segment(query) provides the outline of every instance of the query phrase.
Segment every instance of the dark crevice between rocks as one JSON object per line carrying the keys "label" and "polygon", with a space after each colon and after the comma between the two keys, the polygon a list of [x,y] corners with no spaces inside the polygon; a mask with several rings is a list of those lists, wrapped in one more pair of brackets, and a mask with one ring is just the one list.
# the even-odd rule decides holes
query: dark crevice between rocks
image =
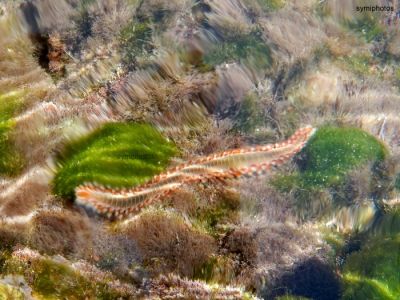
{"label": "dark crevice between rocks", "polygon": [[339,278],[333,270],[328,264],[317,258],[313,257],[299,264],[290,272],[283,274],[277,281],[273,288],[266,290],[261,296],[265,299],[275,299],[280,296],[291,295],[304,297],[315,300],[336,300],[340,299],[341,293],[341,287]]}

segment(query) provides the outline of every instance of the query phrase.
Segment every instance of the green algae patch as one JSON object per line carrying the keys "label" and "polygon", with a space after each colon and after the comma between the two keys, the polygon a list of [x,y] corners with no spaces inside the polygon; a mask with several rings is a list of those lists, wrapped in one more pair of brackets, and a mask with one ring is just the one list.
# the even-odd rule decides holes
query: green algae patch
{"label": "green algae patch", "polygon": [[297,214],[302,218],[313,217],[327,213],[334,207],[331,206],[347,200],[339,193],[346,188],[346,179],[355,168],[364,167],[368,167],[366,174],[371,176],[375,176],[377,172],[375,166],[384,159],[388,155],[388,151],[384,145],[373,136],[360,129],[351,127],[336,127],[326,126],[319,129],[309,141],[306,146],[295,159],[299,169],[279,174],[270,179],[269,183],[282,193],[292,194],[294,198]]}
{"label": "green algae patch", "polygon": [[399,257],[400,249],[400,237],[399,234],[385,237],[375,237],[366,242],[361,250],[350,255],[347,259],[344,267],[343,278],[344,282],[343,297],[344,300],[350,299],[354,300],[363,299],[385,299],[389,300],[400,299],[400,275],[399,271],[400,267],[400,261]]}
{"label": "green algae patch", "polygon": [[365,278],[355,275],[351,273],[347,273],[344,277],[344,280],[346,288],[345,294],[343,295],[343,299],[356,299],[371,299],[392,300],[399,299],[390,291],[385,283],[375,279],[371,279]]}
{"label": "green algae patch", "polygon": [[53,190],[56,195],[69,198],[73,197],[75,187],[81,184],[94,182],[115,187],[132,187],[143,183],[164,170],[168,165],[171,157],[178,153],[174,144],[165,139],[156,129],[149,125],[129,123],[111,123],[105,125],[87,136],[83,137],[68,144],[59,156],[60,168],[55,177],[53,184]]}
{"label": "green algae patch", "polygon": [[378,219],[374,224],[374,233],[379,234],[384,236],[388,236],[399,233],[400,231],[400,207],[392,207],[384,205],[382,207],[381,214]]}
{"label": "green algae patch", "polygon": [[44,260],[39,263],[35,261],[34,270],[34,274],[36,275],[33,280],[33,289],[37,292],[44,296],[77,297],[84,296],[88,289],[89,285],[81,276],[78,276],[66,266],[59,264],[55,264],[49,260]]}
{"label": "green algae patch", "polygon": [[384,145],[373,136],[360,129],[351,127],[344,127],[340,128],[327,126],[319,129],[311,139],[301,153],[297,162],[299,166],[299,171],[288,174],[279,174],[272,178],[270,183],[283,192],[288,192],[294,188],[308,189],[306,190],[328,187],[342,183],[348,171],[349,171],[368,162],[374,162],[381,161],[387,156],[388,151]]}
{"label": "green algae patch", "polygon": [[15,126],[15,121],[8,121],[0,122],[0,175],[4,175],[12,177],[18,174],[23,169],[24,165],[24,160],[22,156],[16,149],[13,142],[13,138],[12,133]]}
{"label": "green algae patch", "polygon": [[22,274],[32,289],[35,298],[42,299],[119,299],[127,296],[109,287],[106,282],[90,280],[74,270],[66,264],[56,262],[50,259],[42,259],[25,262],[17,260],[12,258],[7,262],[8,266],[7,273],[18,274]]}
{"label": "green algae patch", "polygon": [[0,122],[8,121],[10,119],[16,115],[16,113],[20,111],[23,105],[23,101],[24,97],[26,94],[26,92],[22,90],[15,90],[10,92],[3,94],[0,95]]}
{"label": "green algae patch", "polygon": [[12,91],[1,95],[0,96],[0,175],[13,176],[17,175],[23,168],[24,164],[24,159],[15,148],[12,134],[16,124],[12,119],[21,109],[23,105],[23,98],[26,93],[22,91]]}
{"label": "green algae patch", "polygon": [[366,162],[383,160],[387,154],[387,150],[384,145],[371,135],[357,128],[347,127],[342,128],[330,127],[324,127],[319,129],[309,142],[302,152],[304,158],[300,164],[301,175],[303,181],[310,186],[327,186],[341,182],[348,171]]}

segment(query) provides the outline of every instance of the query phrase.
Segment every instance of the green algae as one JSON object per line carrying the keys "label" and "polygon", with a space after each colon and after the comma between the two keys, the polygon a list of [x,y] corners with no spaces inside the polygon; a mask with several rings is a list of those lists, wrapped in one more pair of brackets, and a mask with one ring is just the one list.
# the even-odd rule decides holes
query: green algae
{"label": "green algae", "polygon": [[44,259],[34,260],[28,263],[22,262],[11,258],[7,263],[6,273],[13,274],[21,274],[26,279],[33,291],[35,296],[40,299],[117,299],[122,296],[126,296],[108,286],[106,282],[99,281],[95,282],[88,279],[65,264],[54,261],[50,259]]}
{"label": "green algae", "polygon": [[32,286],[34,290],[45,296],[75,297],[86,296],[89,285],[81,276],[77,276],[73,271],[66,266],[55,264],[51,260],[46,260],[39,263],[36,262],[34,266],[34,273],[36,276],[34,277]]}
{"label": "green algae", "polygon": [[243,2],[251,12],[260,14],[261,13],[265,13],[267,14],[272,13],[284,7],[287,1],[283,0],[243,0]]}
{"label": "green algae", "polygon": [[388,152],[385,146],[373,136],[360,129],[351,127],[335,127],[327,126],[319,129],[311,139],[301,153],[298,162],[300,171],[285,175],[279,174],[270,182],[281,191],[288,191],[294,187],[311,188],[328,187],[339,184],[344,180],[347,173],[351,170],[368,162],[374,162],[381,161],[387,156]]}
{"label": "green algae", "polygon": [[4,122],[0,122],[0,174],[8,176],[14,176],[18,174],[23,169],[24,165],[24,160],[20,153],[16,149],[13,143],[13,130],[15,126],[15,121],[6,121]]}
{"label": "green algae", "polygon": [[336,257],[345,246],[346,244],[346,235],[337,231],[335,231],[330,228],[325,227],[325,225],[318,229],[322,236],[324,241],[330,246],[331,250],[330,254],[330,258],[335,259]]}
{"label": "green algae", "polygon": [[308,143],[302,152],[303,158],[300,166],[302,179],[307,185],[314,186],[327,186],[342,181],[348,171],[366,162],[383,160],[387,156],[387,151],[384,145],[371,135],[362,130],[357,128],[347,127],[340,128],[327,126],[320,128]]}
{"label": "green algae", "polygon": [[375,222],[374,227],[374,232],[385,236],[389,236],[400,232],[400,208],[395,208],[383,207],[383,211],[379,212],[382,214],[378,217],[380,218]]}
{"label": "green algae", "polygon": [[392,300],[399,298],[395,297],[384,282],[374,279],[364,278],[360,276],[355,275],[351,273],[347,273],[344,277],[344,280],[346,288],[345,293],[341,299],[369,299]]}
{"label": "green algae", "polygon": [[13,130],[16,124],[12,119],[23,107],[23,99],[26,94],[25,91],[19,90],[15,90],[10,92],[0,95],[0,175],[13,176],[17,175],[23,168],[24,164],[24,160],[20,153],[15,148],[13,140]]}
{"label": "green algae", "polygon": [[13,90],[13,91],[3,94],[0,95],[0,122],[4,122],[7,121],[16,115],[16,113],[20,111],[23,105],[23,101],[24,97],[26,94],[26,92],[22,90]]}
{"label": "green algae", "polygon": [[[360,129],[351,127],[338,127],[326,126],[319,129],[310,140],[302,151],[295,159],[298,169],[286,171],[279,174],[270,179],[269,183],[282,193],[291,194],[298,216],[304,219],[311,217],[320,216],[330,212],[335,205],[346,204],[346,201],[352,201],[351,197],[346,189],[346,178],[348,178],[350,172],[356,168],[372,164],[374,166],[383,161],[388,154],[388,151],[384,145],[374,137]],[[373,176],[378,176],[376,168],[372,167],[365,173]],[[380,187],[377,184],[377,187],[371,186],[371,193],[376,193]]]}
{"label": "green algae", "polygon": [[400,236],[397,234],[388,236],[371,237],[363,246],[360,251],[352,253],[347,259],[343,271],[344,275],[343,278],[344,284],[343,299],[385,299],[392,300],[400,298],[400,275],[399,271],[400,265]]}
{"label": "green algae", "polygon": [[115,187],[132,187],[143,183],[164,170],[167,166],[171,157],[178,152],[173,143],[168,141],[152,126],[144,124],[122,123],[112,123],[105,125],[87,136],[83,137],[68,144],[59,156],[59,162],[61,166],[54,179],[53,188],[55,194],[63,197],[72,198],[75,187],[86,182],[94,182]]}

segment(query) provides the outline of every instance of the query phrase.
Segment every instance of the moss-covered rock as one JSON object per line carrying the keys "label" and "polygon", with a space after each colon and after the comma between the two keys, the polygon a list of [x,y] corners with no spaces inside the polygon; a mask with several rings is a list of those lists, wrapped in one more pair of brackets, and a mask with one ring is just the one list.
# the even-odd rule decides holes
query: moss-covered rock
{"label": "moss-covered rock", "polygon": [[371,135],[359,129],[350,127],[337,128],[328,126],[320,128],[312,138],[302,152],[303,158],[301,161],[300,166],[302,180],[308,185],[315,186],[328,186],[332,184],[339,183],[344,177],[348,171],[366,162],[372,162],[384,159],[387,154],[387,151],[384,145]]}
{"label": "moss-covered rock", "polygon": [[113,288],[108,282],[112,278],[102,278],[100,272],[97,280],[91,280],[72,268],[66,263],[62,261],[58,262],[52,259],[43,257],[26,260],[21,260],[13,256],[7,263],[6,273],[13,274],[21,274],[26,280],[33,291],[35,298],[42,299],[117,299],[121,296],[124,300],[128,296],[123,289]]}
{"label": "moss-covered rock", "polygon": [[293,172],[289,174],[275,176],[270,182],[281,191],[289,191],[295,187],[300,187],[309,190],[332,186],[342,183],[349,171],[368,162],[374,162],[381,161],[387,156],[388,151],[384,145],[374,137],[360,129],[349,127],[340,128],[327,126],[319,129],[311,139],[301,153],[297,162],[299,166],[299,172]]}
{"label": "moss-covered rock", "polygon": [[171,156],[177,153],[176,147],[168,141],[155,129],[149,125],[137,124],[111,123],[104,126],[92,133],[68,144],[58,158],[61,166],[54,179],[53,188],[55,194],[65,197],[73,197],[75,187],[86,182],[95,182],[116,187],[131,187],[145,182],[165,169],[169,162]]}
{"label": "moss-covered rock", "polygon": [[374,237],[369,239],[363,246],[360,251],[352,253],[347,259],[343,271],[344,277],[344,282],[343,299],[350,299],[354,300],[361,299],[388,299],[392,300],[400,298],[400,272],[399,274],[400,264],[399,256],[400,250],[400,237],[397,233],[393,235],[385,237]]}
{"label": "moss-covered rock", "polygon": [[[378,178],[379,176],[376,166],[385,159],[389,152],[381,142],[371,135],[360,129],[352,127],[336,127],[326,126],[319,129],[304,148],[297,158],[298,170],[278,174],[271,179],[270,183],[281,192],[290,194],[296,207],[296,211],[301,218],[320,216],[332,211],[335,205],[345,205],[356,201],[357,191],[352,191],[352,172],[357,168],[365,168],[359,175],[369,177]],[[367,183],[363,188],[364,195],[377,195],[381,184],[372,184]]]}

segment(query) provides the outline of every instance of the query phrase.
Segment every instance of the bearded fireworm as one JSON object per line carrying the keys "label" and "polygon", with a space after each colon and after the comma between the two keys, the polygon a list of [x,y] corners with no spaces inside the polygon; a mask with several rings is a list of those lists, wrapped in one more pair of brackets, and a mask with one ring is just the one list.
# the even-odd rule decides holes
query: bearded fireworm
{"label": "bearded fireworm", "polygon": [[281,165],[288,161],[303,148],[315,131],[315,129],[309,126],[298,130],[288,140],[278,143],[230,150],[194,159],[171,168],[162,173],[155,176],[145,184],[130,188],[120,189],[109,188],[96,184],[84,184],[76,187],[75,191],[77,204],[92,208],[97,212],[111,218],[123,218],[135,213],[170,194],[186,185],[219,181],[233,180],[242,177],[250,177],[263,175],[273,167]]}

